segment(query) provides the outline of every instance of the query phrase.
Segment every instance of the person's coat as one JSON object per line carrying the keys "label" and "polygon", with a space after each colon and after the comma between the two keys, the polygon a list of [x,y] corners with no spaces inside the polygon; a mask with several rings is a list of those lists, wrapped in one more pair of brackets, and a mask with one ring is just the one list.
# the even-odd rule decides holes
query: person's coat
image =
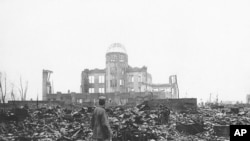
{"label": "person's coat", "polygon": [[112,135],[111,129],[109,123],[107,115],[104,108],[100,107],[96,107],[93,113],[91,121],[91,127],[93,131],[93,139],[107,139],[111,137]]}

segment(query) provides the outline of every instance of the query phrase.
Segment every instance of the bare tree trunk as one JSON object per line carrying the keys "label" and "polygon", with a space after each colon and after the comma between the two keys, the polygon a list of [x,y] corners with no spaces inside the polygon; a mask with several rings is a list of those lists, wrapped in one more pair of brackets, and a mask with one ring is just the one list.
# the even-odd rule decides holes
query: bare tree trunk
{"label": "bare tree trunk", "polygon": [[12,84],[11,97],[13,104],[14,108],[16,109],[15,97],[14,90],[14,84]]}
{"label": "bare tree trunk", "polygon": [[[1,89],[0,93],[1,91],[1,96],[3,104],[4,110],[5,112],[5,100],[7,92],[7,84],[6,86],[7,82],[6,83],[7,79],[6,81],[6,75],[3,77],[2,73],[0,71],[0,91]],[[2,78],[4,79],[3,82],[4,81],[2,84]],[[4,91],[3,88],[3,83],[4,85]]]}
{"label": "bare tree trunk", "polygon": [[21,101],[25,101],[26,99],[28,88],[28,82],[27,80],[25,84],[25,88],[23,87],[22,78],[22,77],[20,77],[20,83],[19,94],[20,92]]}
{"label": "bare tree trunk", "polygon": [[7,91],[6,80],[6,75],[4,79],[5,87],[4,98],[3,99],[4,101],[3,102],[5,103],[5,99]]}
{"label": "bare tree trunk", "polygon": [[23,101],[23,90],[22,81],[22,77],[20,77],[20,86],[19,90],[21,101]]}
{"label": "bare tree trunk", "polygon": [[28,81],[26,81],[24,93],[24,100],[26,100],[26,98],[28,87]]}

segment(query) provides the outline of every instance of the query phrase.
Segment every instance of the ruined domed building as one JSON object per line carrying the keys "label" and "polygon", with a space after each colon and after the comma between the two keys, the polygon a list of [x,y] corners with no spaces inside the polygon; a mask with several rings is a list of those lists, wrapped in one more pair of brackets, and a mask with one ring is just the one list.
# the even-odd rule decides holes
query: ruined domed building
{"label": "ruined domed building", "polygon": [[117,93],[140,92],[166,92],[166,97],[177,98],[178,96],[178,90],[177,79],[175,75],[169,77],[170,83],[162,84],[152,84],[152,78],[151,74],[147,72],[147,67],[137,68],[139,67],[133,67],[129,66],[128,61],[128,55],[125,48],[122,44],[118,43],[113,43],[108,49],[106,53],[106,69],[92,69],[94,70],[85,69],[82,73],[82,78],[81,87],[82,93]]}
{"label": "ruined domed building", "polygon": [[68,103],[80,103],[89,102],[96,103],[100,95],[105,95],[110,102],[111,103],[120,105],[132,102],[132,101],[138,103],[138,101],[143,101],[153,99],[179,98],[179,93],[176,74],[169,77],[169,83],[161,84],[153,84],[151,74],[147,71],[147,67],[131,67],[128,62],[129,58],[125,48],[122,44],[118,43],[112,43],[108,48],[106,54],[106,67],[103,69],[85,69],[81,74],[81,78],[80,93],[71,93],[73,92],[64,93],[58,92],[54,94],[51,91],[52,88],[49,79],[49,77],[52,72],[53,71],[43,70],[43,100],[54,101],[64,101]]}

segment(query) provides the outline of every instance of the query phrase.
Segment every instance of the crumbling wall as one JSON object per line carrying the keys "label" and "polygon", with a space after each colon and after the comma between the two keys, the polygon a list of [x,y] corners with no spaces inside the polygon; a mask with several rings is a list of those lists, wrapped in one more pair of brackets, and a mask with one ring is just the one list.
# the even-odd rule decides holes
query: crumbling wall
{"label": "crumbling wall", "polygon": [[148,104],[148,106],[152,109],[157,109],[159,105],[164,105],[171,109],[172,110],[178,112],[183,112],[189,110],[196,110],[197,108],[197,99],[195,98],[183,98],[179,99],[156,99],[148,101],[146,101],[142,104]]}
{"label": "crumbling wall", "polygon": [[52,93],[52,86],[50,80],[50,74],[53,72],[49,70],[43,70],[42,75],[42,97],[43,95],[42,99],[46,101],[47,99],[47,95]]}

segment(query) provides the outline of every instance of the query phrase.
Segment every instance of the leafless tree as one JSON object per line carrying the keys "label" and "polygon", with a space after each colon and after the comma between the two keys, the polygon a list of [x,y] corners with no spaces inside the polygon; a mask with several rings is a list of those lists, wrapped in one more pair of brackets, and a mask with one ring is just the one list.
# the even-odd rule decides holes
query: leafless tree
{"label": "leafless tree", "polygon": [[14,84],[11,84],[11,97],[12,101],[13,101],[17,100],[15,99],[14,88]]}
{"label": "leafless tree", "polygon": [[15,108],[16,108],[16,102],[15,104],[16,97],[14,91],[14,84],[12,82],[11,87],[11,99],[13,103],[12,103]]}
{"label": "leafless tree", "polygon": [[28,81],[25,82],[25,86],[23,87],[22,77],[20,77],[20,86],[19,91],[21,99],[21,101],[25,101],[26,100],[26,96],[28,88]]}
{"label": "leafless tree", "polygon": [[1,101],[4,105],[5,101],[7,92],[7,83],[6,85],[7,81],[6,83],[7,79],[6,81],[6,75],[3,75],[0,71],[0,86],[1,98],[0,103]]}
{"label": "leafless tree", "polygon": [[7,92],[7,86],[6,73],[4,76],[2,72],[0,72],[0,94],[1,92],[0,99],[1,97],[0,102],[1,103],[2,101],[3,105],[3,109],[5,112],[5,103]]}

